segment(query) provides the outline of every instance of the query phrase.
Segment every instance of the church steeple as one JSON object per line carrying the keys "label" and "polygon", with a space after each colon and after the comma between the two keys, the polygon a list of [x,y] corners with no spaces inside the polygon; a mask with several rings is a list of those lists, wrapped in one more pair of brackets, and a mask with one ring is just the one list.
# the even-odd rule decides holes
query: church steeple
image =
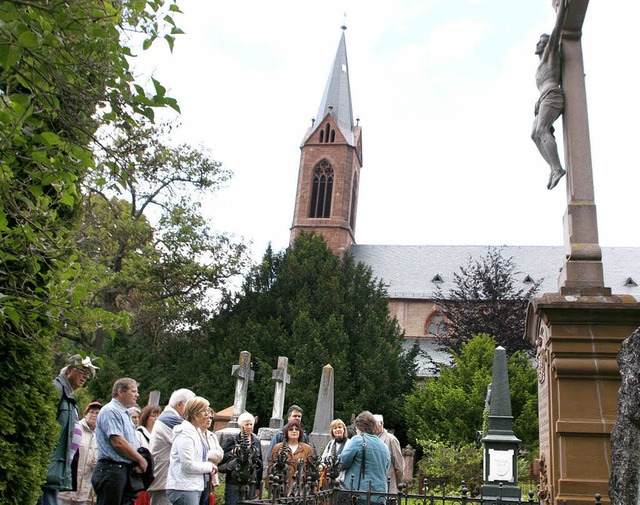
{"label": "church steeple", "polygon": [[340,130],[352,146],[353,144],[353,137],[352,130],[354,126],[348,67],[345,34],[346,26],[342,26],[343,31],[333,64],[328,78],[323,96],[315,119],[315,123],[320,124],[330,110]]}
{"label": "church steeple", "polygon": [[344,27],[316,117],[305,135],[302,145],[294,218],[291,230],[291,244],[302,230],[314,232],[322,235],[335,253],[342,254],[355,242],[355,227],[360,170],[362,166],[361,126],[354,124],[347,57]]}

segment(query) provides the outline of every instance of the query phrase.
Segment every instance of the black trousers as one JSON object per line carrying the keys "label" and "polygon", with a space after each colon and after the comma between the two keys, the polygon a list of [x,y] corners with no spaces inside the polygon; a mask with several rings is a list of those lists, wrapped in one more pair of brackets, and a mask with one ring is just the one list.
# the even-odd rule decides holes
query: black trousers
{"label": "black trousers", "polygon": [[132,493],[129,488],[129,465],[108,460],[98,460],[92,474],[91,482],[96,493],[97,498],[96,505],[131,505],[136,497],[137,493]]}

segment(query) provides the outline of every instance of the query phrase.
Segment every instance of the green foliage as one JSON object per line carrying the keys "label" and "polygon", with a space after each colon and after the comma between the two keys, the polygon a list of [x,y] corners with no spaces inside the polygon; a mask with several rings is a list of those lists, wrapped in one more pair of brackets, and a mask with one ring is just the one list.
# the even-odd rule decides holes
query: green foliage
{"label": "green foliage", "polygon": [[158,1],[126,0],[122,2],[95,0],[73,0],[45,2],[7,0],[0,3],[0,320],[2,336],[0,346],[3,386],[0,398],[0,503],[35,504],[57,430],[55,420],[51,381],[53,374],[51,347],[53,338],[75,323],[111,331],[123,321],[101,310],[84,311],[79,302],[91,288],[83,274],[70,233],[81,210],[80,182],[95,165],[88,145],[99,124],[109,122],[134,124],[134,115],[152,116],[154,107],[178,105],[158,88],[151,94],[136,86],[127,59],[132,52],[120,44],[123,30],[146,32],[150,38],[174,29],[173,21]]}
{"label": "green foliage", "polygon": [[[0,381],[2,385],[0,391],[0,503],[9,504],[35,503],[41,491],[37,483],[43,482],[51,453],[60,428],[55,419],[56,413],[56,395],[50,372],[50,358],[44,335],[48,334],[43,330],[39,335],[33,335],[29,338],[17,338],[11,333],[4,333],[0,347]],[[3,331],[12,324],[3,320]],[[29,327],[35,327],[34,321],[28,321]]]}
{"label": "green foliage", "polygon": [[[140,381],[143,398],[150,390],[157,389],[167,396],[176,387],[194,387],[175,364],[176,355],[191,359],[181,364],[190,372],[194,370],[192,363],[202,358],[202,347],[197,347],[199,328],[209,319],[213,308],[210,300],[215,292],[223,292],[232,278],[245,270],[248,260],[245,244],[233,242],[226,234],[212,232],[210,221],[203,216],[197,196],[208,197],[232,175],[204,150],[185,145],[169,145],[166,140],[171,127],[146,125],[129,132],[129,128],[111,129],[109,138],[101,137],[97,167],[84,182],[85,198],[81,223],[75,234],[83,273],[94,280],[92,289],[82,300],[83,306],[92,309],[96,307],[117,316],[124,311],[130,319],[127,327],[122,327],[109,338],[103,331],[90,332],[76,326],[76,331],[66,336],[105,355],[107,366],[90,386],[93,394],[100,398],[108,397],[111,382],[124,374]],[[154,224],[146,217],[153,216]]]}
{"label": "green foliage", "polygon": [[[454,363],[450,366],[442,366],[439,379],[428,379],[421,383],[416,383],[412,392],[405,397],[404,413],[409,429],[409,436],[420,444],[432,441],[445,440],[453,444],[475,443],[477,431],[483,431],[484,410],[486,390],[492,376],[493,354],[497,342],[489,335],[478,335],[463,344],[460,353],[454,353]],[[525,353],[521,351],[511,356],[508,361],[511,401],[515,435],[523,441],[522,449],[533,452],[537,446],[538,434],[537,411],[537,377],[532,365]]]}
{"label": "green foliage", "polygon": [[[209,221],[201,214],[196,195],[209,195],[231,176],[207,152],[187,145],[172,146],[167,144],[168,127],[145,125],[127,134],[128,128],[111,130],[111,138],[101,142],[97,167],[85,181],[84,187],[89,196],[85,199],[81,224],[74,235],[79,246],[79,261],[85,274],[94,279],[93,288],[82,301],[86,307],[97,307],[115,315],[124,310],[130,317],[129,331],[121,334],[138,340],[141,346],[153,352],[161,345],[167,335],[181,330],[186,325],[198,325],[208,313],[211,290],[222,290],[230,278],[242,271],[247,263],[245,244],[235,244],[225,234],[211,232]],[[77,330],[70,338],[101,352],[105,345],[104,332],[89,333]],[[155,226],[147,218],[147,214],[154,216]],[[120,342],[127,347],[134,342]]]}
{"label": "green foliage", "polygon": [[493,335],[497,342],[511,354],[518,350],[532,350],[531,345],[523,338],[526,309],[529,299],[534,296],[538,289],[541,281],[534,283],[527,289],[519,288],[516,282],[517,271],[513,258],[504,258],[499,248],[490,247],[486,255],[478,259],[469,258],[468,265],[459,267],[461,271],[454,273],[454,288],[448,293],[443,293],[441,289],[437,289],[435,296],[438,304],[443,310],[447,320],[447,334],[441,343],[454,350],[459,350],[462,344],[473,335],[482,334]]}
{"label": "green foliage", "polygon": [[274,383],[271,377],[279,356],[288,356],[291,381],[286,390],[287,402],[300,404],[305,410],[305,425],[310,429],[314,414],[322,370],[329,363],[335,371],[335,415],[349,423],[351,416],[366,408],[383,414],[389,427],[399,427],[401,395],[409,390],[413,376],[413,357],[402,353],[402,335],[396,322],[389,318],[386,294],[382,285],[372,278],[371,270],[362,264],[356,264],[348,254],[343,260],[333,254],[322,237],[302,234],[291,248],[279,255],[267,250],[262,261],[245,280],[242,293],[234,298],[226,298],[223,310],[207,329],[209,344],[207,372],[199,390],[209,395],[215,406],[225,407],[233,403],[234,382],[229,369],[243,350],[251,352],[256,381],[249,386],[248,410],[259,416],[263,426],[271,416]]}
{"label": "green foliage", "polygon": [[419,444],[423,449],[423,457],[418,464],[420,470],[427,479],[427,483],[429,487],[429,494],[447,493],[451,495],[453,489],[457,489],[463,480],[471,496],[479,495],[483,481],[482,460],[482,450],[473,443],[458,443],[430,440],[419,440]]}

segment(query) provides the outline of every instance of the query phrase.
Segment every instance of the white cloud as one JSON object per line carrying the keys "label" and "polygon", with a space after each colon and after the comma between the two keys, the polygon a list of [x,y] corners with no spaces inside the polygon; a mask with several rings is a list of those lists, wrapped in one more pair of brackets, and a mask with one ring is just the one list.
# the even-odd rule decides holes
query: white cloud
{"label": "white cloud", "polygon": [[[529,137],[537,91],[533,80],[538,58],[532,53],[539,35],[554,25],[554,10],[545,2],[523,14],[508,0],[479,2],[402,0],[394,3],[357,0],[315,3],[290,0],[270,4],[255,0],[237,2],[185,1],[183,21],[177,20],[188,34],[178,38],[173,58],[159,50],[148,64],[178,98],[183,108],[181,138],[209,146],[214,156],[235,172],[235,178],[206,205],[215,227],[254,240],[254,257],[259,258],[270,240],[276,249],[287,246],[293,211],[302,136],[316,112],[340,36],[343,13],[347,11],[347,44],[354,110],[363,127],[364,157],[356,235],[359,243],[563,244],[562,218],[567,204],[563,181],[553,192],[546,189],[548,169]],[[640,4],[613,0],[590,3],[583,38],[596,197],[602,245],[640,245],[634,226],[640,215],[633,193],[640,184],[640,164],[636,146],[640,103],[634,20],[640,17]]]}

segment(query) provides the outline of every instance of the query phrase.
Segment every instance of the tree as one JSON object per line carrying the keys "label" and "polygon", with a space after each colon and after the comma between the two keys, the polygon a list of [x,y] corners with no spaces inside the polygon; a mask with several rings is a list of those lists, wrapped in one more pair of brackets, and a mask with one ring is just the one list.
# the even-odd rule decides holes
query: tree
{"label": "tree", "polygon": [[[185,144],[173,146],[167,143],[170,127],[144,124],[132,131],[127,127],[111,131],[112,141],[100,143],[97,168],[85,179],[84,188],[88,196],[84,202],[82,220],[75,234],[83,270],[96,278],[97,284],[84,302],[91,307],[98,307],[115,314],[125,309],[131,319],[128,335],[142,340],[145,347],[155,347],[167,334],[206,320],[212,308],[210,301],[214,290],[224,290],[229,280],[243,271],[248,263],[245,244],[233,242],[227,234],[211,231],[211,222],[202,215],[200,199],[211,196],[232,175],[205,151]],[[100,352],[104,346],[104,332],[89,334],[80,330],[67,336]],[[155,224],[151,224],[148,215],[153,216]]]}
{"label": "tree", "polygon": [[[0,462],[0,501],[4,503],[35,503],[56,435],[55,404],[51,382],[52,366],[51,341],[68,321],[78,316],[78,299],[89,287],[76,282],[80,271],[70,233],[80,211],[80,183],[93,164],[89,143],[98,125],[107,122],[134,122],[134,115],[152,116],[154,107],[167,105],[177,108],[176,101],[166,96],[159,83],[151,96],[135,82],[127,60],[132,52],[120,43],[123,30],[140,31],[148,43],[164,35],[169,43],[179,31],[173,23],[171,12],[180,12],[173,1],[165,13],[161,2],[130,0],[107,2],[96,0],[73,0],[42,2],[19,0],[7,0],[0,4],[0,320],[3,338],[0,344],[1,376],[4,386],[0,395]],[[111,314],[94,310],[91,320],[96,327],[113,328],[114,320]]]}
{"label": "tree", "polygon": [[518,273],[513,258],[504,258],[499,248],[490,247],[486,255],[476,260],[469,258],[468,266],[461,266],[459,272],[454,273],[454,288],[447,294],[438,288],[435,298],[438,305],[442,308],[448,322],[446,336],[440,340],[446,346],[454,350],[459,350],[462,344],[473,335],[482,333],[493,335],[498,343],[504,347],[509,354],[521,349],[531,350],[531,346],[523,337],[527,303],[537,292],[541,281],[534,282],[528,289],[517,288],[515,277]]}
{"label": "tree", "polygon": [[[417,444],[426,448],[433,441],[441,441],[462,445],[475,442],[477,432],[483,430],[485,398],[487,387],[491,381],[494,350],[497,344],[495,339],[488,335],[477,335],[463,344],[459,353],[454,352],[454,363],[450,366],[442,366],[439,379],[428,379],[421,383],[416,383],[412,392],[405,397],[404,415],[409,428],[409,435]],[[515,435],[523,441],[522,449],[535,453],[538,441],[537,396],[537,376],[531,362],[524,351],[518,351],[508,358],[508,369],[512,409]]]}
{"label": "tree", "polygon": [[263,420],[270,419],[273,399],[274,384],[271,377],[279,356],[288,356],[291,382],[287,387],[287,403],[297,403],[305,408],[306,427],[310,430],[313,420],[322,368],[329,363],[335,370],[335,415],[349,423],[351,416],[366,408],[384,414],[388,426],[399,427],[401,395],[409,390],[414,376],[413,355],[404,355],[402,347],[403,338],[397,322],[389,318],[388,303],[383,285],[372,277],[371,270],[362,263],[356,264],[348,253],[342,260],[334,255],[321,236],[300,234],[292,248],[275,255],[269,247],[260,264],[247,276],[240,294],[226,299],[220,314],[212,320],[207,332],[212,352],[206,372],[202,374],[198,391],[206,391],[216,406],[232,405],[234,385],[229,369],[243,349],[252,352],[256,381],[250,385],[247,408]]}

